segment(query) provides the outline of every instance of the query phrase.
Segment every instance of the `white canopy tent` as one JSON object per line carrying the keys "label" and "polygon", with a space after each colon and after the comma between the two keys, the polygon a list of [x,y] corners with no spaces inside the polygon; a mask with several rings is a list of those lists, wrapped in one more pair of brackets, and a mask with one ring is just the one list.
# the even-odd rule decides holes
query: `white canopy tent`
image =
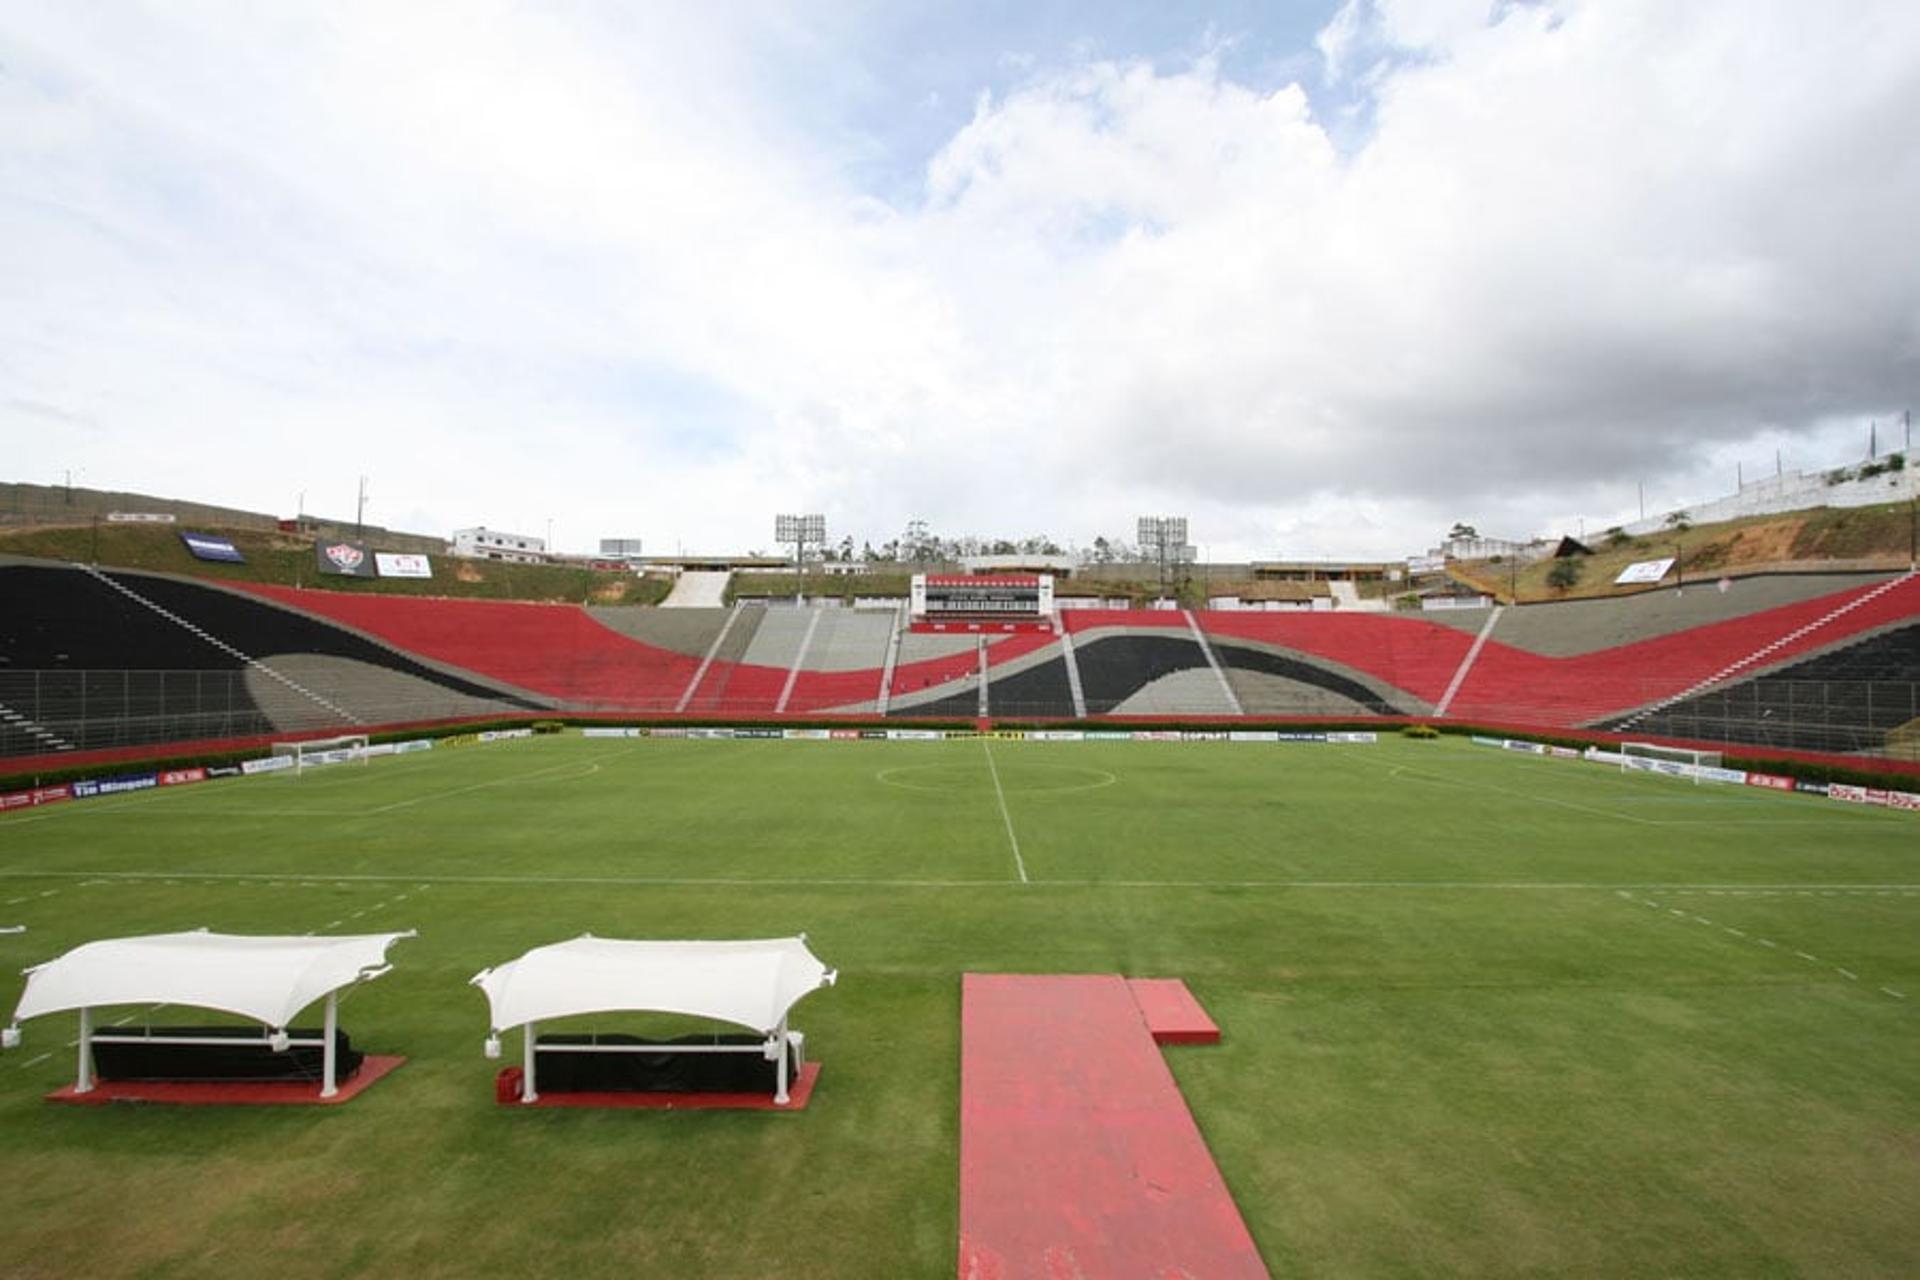
{"label": "white canopy tent", "polygon": [[[788,1046],[801,1040],[786,1024],[790,1008],[811,991],[834,983],[838,975],[809,951],[804,934],[788,938],[728,941],[642,941],[603,939],[590,935],[530,950],[518,959],[481,972],[471,982],[485,993],[492,1012],[488,1056],[498,1056],[500,1032],[516,1026],[524,1028],[523,1102],[536,1102],[535,1053],[539,1021],[588,1013],[643,1012],[691,1015],[741,1026],[762,1036],[763,1045],[645,1046],[645,1052],[763,1052],[778,1063],[775,1103],[788,1102]],[[633,1046],[567,1045],[565,1051],[633,1051]]]}
{"label": "white canopy tent", "polygon": [[[325,998],[322,1097],[336,1094],[335,1034],[340,991],[387,973],[386,952],[395,941],[415,936],[414,931],[338,937],[229,935],[198,931],[95,941],[26,971],[28,981],[8,1031],[9,1046],[19,1043],[19,1022],[46,1014],[77,1009],[80,1018],[77,1093],[93,1090],[92,1044],[122,1039],[109,1033],[96,1036],[91,1028],[94,1008],[126,1004],[179,1004],[231,1013],[264,1023],[271,1033],[266,1043],[277,1052],[292,1045],[286,1029],[303,1008]],[[146,1043],[259,1044],[258,1037],[138,1037]]]}

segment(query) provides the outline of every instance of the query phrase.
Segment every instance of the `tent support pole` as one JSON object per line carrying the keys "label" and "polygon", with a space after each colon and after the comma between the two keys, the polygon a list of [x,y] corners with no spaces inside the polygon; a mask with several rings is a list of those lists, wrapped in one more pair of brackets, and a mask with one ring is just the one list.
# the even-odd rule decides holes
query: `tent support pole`
{"label": "tent support pole", "polygon": [[94,1090],[94,1068],[91,1041],[93,1027],[92,1008],[82,1006],[78,1012],[79,1025],[76,1081],[75,1092],[81,1094]]}
{"label": "tent support pole", "polygon": [[325,1003],[323,1057],[323,1077],[320,1097],[329,1098],[337,1095],[337,1084],[336,1037],[338,1022],[337,1009],[338,991],[328,992]]}
{"label": "tent support pole", "polygon": [[522,1103],[532,1103],[538,1100],[535,1069],[536,1059],[537,1023],[530,1021],[524,1024],[523,1077],[521,1099]]}
{"label": "tent support pole", "polygon": [[776,1048],[778,1053],[776,1072],[776,1091],[774,1100],[777,1105],[787,1105],[789,1101],[788,1082],[788,1041],[787,1020],[783,1015],[776,1033]]}

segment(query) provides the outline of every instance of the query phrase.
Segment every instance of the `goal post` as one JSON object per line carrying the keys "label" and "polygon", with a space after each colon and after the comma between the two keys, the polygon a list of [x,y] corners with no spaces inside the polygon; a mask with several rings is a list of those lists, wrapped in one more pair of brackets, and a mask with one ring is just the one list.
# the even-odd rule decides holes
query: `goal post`
{"label": "goal post", "polygon": [[1702,780],[1700,770],[1722,767],[1722,752],[1715,750],[1701,750],[1641,742],[1626,742],[1620,746],[1621,772],[1636,768],[1630,761],[1643,760],[1653,762],[1657,771],[1668,772],[1657,768],[1661,762],[1686,767],[1670,771],[1683,776],[1688,776],[1697,784]]}
{"label": "goal post", "polygon": [[291,772],[297,776],[307,768],[333,764],[356,762],[364,765],[368,760],[369,734],[357,733],[324,738],[272,743],[272,754],[276,757],[290,758],[292,762]]}

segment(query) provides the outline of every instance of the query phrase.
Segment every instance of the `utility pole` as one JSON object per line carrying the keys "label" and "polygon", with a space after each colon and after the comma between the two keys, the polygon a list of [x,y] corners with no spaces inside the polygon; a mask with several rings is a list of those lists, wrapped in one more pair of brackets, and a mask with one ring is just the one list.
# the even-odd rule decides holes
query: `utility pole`
{"label": "utility pole", "polygon": [[356,512],[356,536],[362,536],[364,531],[364,510],[366,503],[367,476],[363,475],[359,477],[358,494]]}

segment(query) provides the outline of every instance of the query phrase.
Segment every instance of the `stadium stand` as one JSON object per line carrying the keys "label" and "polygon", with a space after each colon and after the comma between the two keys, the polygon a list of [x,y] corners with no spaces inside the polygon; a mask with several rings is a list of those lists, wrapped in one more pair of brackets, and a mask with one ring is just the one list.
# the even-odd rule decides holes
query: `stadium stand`
{"label": "stadium stand", "polygon": [[[1809,750],[1876,751],[1911,721],[1920,577],[1787,575],[1610,600],[1414,616],[1313,612],[1073,610],[1060,616],[1060,630],[991,635],[900,630],[898,612],[762,606],[672,610],[375,595],[189,579],[16,559],[0,562],[0,752],[12,757],[545,710],[687,715],[878,714],[899,717],[973,718],[982,713],[981,656],[984,642],[987,713],[1022,720],[1118,715],[1320,717],[1443,715],[1458,721],[1738,740]],[[1462,663],[1483,631],[1487,637],[1471,667]]]}
{"label": "stadium stand", "polygon": [[1920,720],[1920,623],[1895,627],[1750,679],[1702,693],[1631,721],[1632,732],[1662,737],[1752,743],[1776,748],[1845,753],[1876,751],[1885,745],[1890,733]]}
{"label": "stadium stand", "polygon": [[[84,750],[454,715],[535,710],[540,704],[440,671],[358,636],[224,589],[155,575],[99,574],[55,566],[7,564],[0,571],[0,701],[40,734],[0,720],[0,751],[45,750],[47,733]],[[318,685],[307,685],[299,675],[322,677]]]}
{"label": "stadium stand", "polygon": [[697,659],[636,642],[606,627],[580,606],[350,594],[256,584],[241,584],[245,590],[305,612],[353,627],[397,648],[584,708],[670,709],[699,665]]}

